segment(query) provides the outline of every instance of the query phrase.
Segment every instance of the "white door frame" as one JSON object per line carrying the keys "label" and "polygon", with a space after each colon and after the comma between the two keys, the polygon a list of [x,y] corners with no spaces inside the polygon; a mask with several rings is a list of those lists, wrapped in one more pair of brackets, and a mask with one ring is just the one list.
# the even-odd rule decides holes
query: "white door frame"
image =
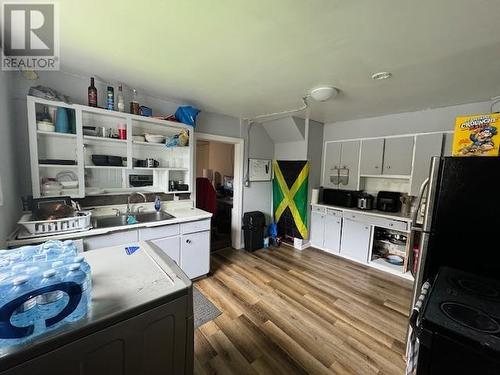
{"label": "white door frame", "polygon": [[[195,136],[195,142],[198,140],[209,141],[232,144],[234,145],[234,164],[233,187],[233,205],[231,217],[231,237],[232,247],[236,249],[241,249],[242,237],[241,222],[243,214],[243,189],[244,167],[244,139],[242,138],[229,137],[204,133],[194,132]],[[196,175],[196,142],[194,145],[195,152],[193,170]]]}

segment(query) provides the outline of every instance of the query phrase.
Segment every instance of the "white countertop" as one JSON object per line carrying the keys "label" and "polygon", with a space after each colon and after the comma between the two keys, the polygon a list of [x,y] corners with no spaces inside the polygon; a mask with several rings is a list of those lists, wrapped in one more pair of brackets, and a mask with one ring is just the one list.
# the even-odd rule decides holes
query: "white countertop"
{"label": "white countertop", "polygon": [[371,210],[364,210],[356,208],[349,208],[338,206],[323,204],[320,203],[316,204],[312,204],[312,206],[331,208],[334,209],[347,212],[353,212],[368,215],[376,216],[385,218],[390,219],[403,221],[411,223],[412,219],[411,217],[402,215],[400,212],[395,213],[380,211],[375,209]]}
{"label": "white countertop", "polygon": [[18,239],[18,235],[23,229],[19,228],[13,233],[7,241],[7,246],[11,247],[43,242],[53,239],[57,239],[62,240],[80,238],[105,234],[118,231],[134,229],[144,227],[155,227],[175,224],[212,218],[212,214],[197,208],[184,208],[172,208],[165,211],[174,216],[174,218],[161,221],[141,223],[113,227],[89,229],[89,230],[56,235],[32,238]]}

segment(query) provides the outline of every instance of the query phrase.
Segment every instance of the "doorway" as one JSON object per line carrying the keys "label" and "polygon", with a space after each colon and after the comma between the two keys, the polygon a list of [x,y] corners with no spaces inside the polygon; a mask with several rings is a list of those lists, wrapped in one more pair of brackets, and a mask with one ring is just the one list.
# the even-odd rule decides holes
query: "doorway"
{"label": "doorway", "polygon": [[243,139],[200,133],[196,133],[195,161],[196,179],[197,198],[196,207],[213,212],[211,250],[214,251],[226,247],[241,248],[241,238],[242,194],[244,146]]}

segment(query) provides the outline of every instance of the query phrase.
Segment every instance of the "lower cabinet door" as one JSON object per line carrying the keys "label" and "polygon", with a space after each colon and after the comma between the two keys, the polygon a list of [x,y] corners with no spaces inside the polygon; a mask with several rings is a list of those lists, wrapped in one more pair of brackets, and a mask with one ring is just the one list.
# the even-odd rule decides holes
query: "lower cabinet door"
{"label": "lower cabinet door", "polygon": [[341,235],[342,225],[342,218],[331,214],[327,213],[325,217],[324,234],[324,248],[327,252],[339,254],[340,250]]}
{"label": "lower cabinet door", "polygon": [[191,279],[208,274],[209,270],[210,254],[210,231],[204,231],[202,232],[187,234],[181,236],[181,252],[180,267],[186,274]]}
{"label": "lower cabinet door", "polygon": [[347,257],[363,262],[367,264],[371,238],[371,226],[363,223],[354,221],[343,217],[341,247],[340,254]]}
{"label": "lower cabinet door", "polygon": [[323,213],[313,211],[311,214],[311,245],[318,247],[323,248],[324,244],[324,221],[325,214]]}
{"label": "lower cabinet door", "polygon": [[166,253],[176,264],[180,266],[180,236],[173,236],[175,237],[169,237],[151,241]]}

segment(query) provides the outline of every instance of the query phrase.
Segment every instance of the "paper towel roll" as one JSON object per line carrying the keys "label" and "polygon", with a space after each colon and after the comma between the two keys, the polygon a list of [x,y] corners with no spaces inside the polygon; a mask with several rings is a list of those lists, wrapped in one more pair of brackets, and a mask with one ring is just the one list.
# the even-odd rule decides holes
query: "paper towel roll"
{"label": "paper towel roll", "polygon": [[312,189],[311,198],[311,204],[318,204],[319,194],[319,189]]}

